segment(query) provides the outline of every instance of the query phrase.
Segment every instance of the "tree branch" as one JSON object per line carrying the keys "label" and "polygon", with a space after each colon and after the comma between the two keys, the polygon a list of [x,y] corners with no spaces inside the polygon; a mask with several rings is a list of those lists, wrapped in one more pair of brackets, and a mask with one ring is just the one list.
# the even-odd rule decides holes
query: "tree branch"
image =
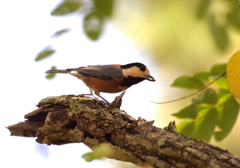
{"label": "tree branch", "polygon": [[139,166],[166,167],[223,168],[240,167],[240,159],[225,151],[206,142],[189,138],[179,134],[175,130],[175,123],[171,122],[168,127],[164,129],[158,128],[152,125],[154,121],[147,121],[139,117],[137,120],[128,115],[123,111],[116,108],[109,109],[104,104],[98,103],[94,100],[90,98],[73,96],[61,96],[57,97],[49,97],[44,99],[39,102],[37,110],[25,115],[26,121],[8,127],[12,135],[28,137],[37,137],[37,142],[42,143],[59,145],[69,143],[82,142],[92,149],[98,145],[106,143],[110,145],[114,151],[112,155],[105,157],[131,162]]}

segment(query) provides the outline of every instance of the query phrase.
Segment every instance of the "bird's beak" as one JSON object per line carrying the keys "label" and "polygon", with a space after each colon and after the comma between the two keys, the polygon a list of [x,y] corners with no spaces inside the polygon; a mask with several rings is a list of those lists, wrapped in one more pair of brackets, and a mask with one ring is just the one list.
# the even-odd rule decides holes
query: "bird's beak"
{"label": "bird's beak", "polygon": [[144,78],[150,81],[157,81],[150,75],[144,75]]}

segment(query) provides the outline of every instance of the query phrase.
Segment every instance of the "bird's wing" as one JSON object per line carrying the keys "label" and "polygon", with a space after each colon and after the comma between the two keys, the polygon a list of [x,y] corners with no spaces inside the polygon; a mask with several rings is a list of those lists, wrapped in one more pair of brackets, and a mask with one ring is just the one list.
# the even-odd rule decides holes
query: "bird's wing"
{"label": "bird's wing", "polygon": [[97,78],[104,80],[119,80],[123,78],[124,77],[121,69],[119,68],[117,68],[121,66],[109,65],[91,65],[93,66],[81,67],[77,69],[78,73],[84,76],[89,76]]}

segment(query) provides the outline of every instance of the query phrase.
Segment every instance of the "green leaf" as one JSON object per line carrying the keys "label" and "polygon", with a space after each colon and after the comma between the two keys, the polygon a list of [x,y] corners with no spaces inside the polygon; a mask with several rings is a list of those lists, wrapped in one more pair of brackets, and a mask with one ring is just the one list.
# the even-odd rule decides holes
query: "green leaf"
{"label": "green leaf", "polygon": [[212,109],[213,108],[215,107],[211,106],[199,106],[199,111],[197,116],[197,120],[201,120],[200,119],[204,118],[208,111]]}
{"label": "green leaf", "polygon": [[99,37],[102,31],[103,23],[102,24],[102,19],[97,15],[95,14],[97,13],[91,13],[87,15],[86,16],[84,20],[84,30],[86,34],[89,38],[93,40],[97,40]]}
{"label": "green leaf", "polygon": [[51,13],[51,15],[56,16],[60,16],[73,13],[74,12],[78,10],[82,5],[80,1],[72,0],[65,0],[65,1],[55,8]]}
{"label": "green leaf", "polygon": [[96,154],[95,152],[87,152],[89,153],[85,153],[82,157],[83,158],[88,162],[92,161],[96,159],[100,159],[104,156],[100,154]]}
{"label": "green leaf", "polygon": [[234,97],[232,96],[230,96],[226,102],[216,110],[218,110],[219,119],[218,120],[218,126],[220,129],[220,131],[216,132],[214,135],[216,140],[219,141],[223,140],[230,132],[232,129],[237,119],[237,118],[239,111],[239,104],[236,102]]}
{"label": "green leaf", "polygon": [[174,80],[173,84],[170,86],[174,87],[178,87],[192,89],[199,89],[205,86],[198,80],[187,76],[181,76],[179,77],[178,78]]}
{"label": "green leaf", "polygon": [[208,81],[208,78],[210,74],[209,72],[200,72],[196,74],[192,77],[195,79],[201,81]]}
{"label": "green leaf", "polygon": [[227,64],[218,64],[220,65],[216,65],[211,68],[210,72],[210,76],[219,76],[225,72],[226,72],[226,70]]}
{"label": "green leaf", "polygon": [[201,103],[204,104],[208,104],[213,105],[217,103],[218,101],[218,96],[216,92],[214,92],[216,91],[210,88],[209,88],[205,90],[201,98],[202,99]]}
{"label": "green leaf", "polygon": [[48,48],[44,50],[39,53],[35,59],[35,61],[39,61],[48,57],[55,53],[55,50],[53,50]]}
{"label": "green leaf", "polygon": [[208,23],[209,26],[214,40],[216,45],[218,46],[218,48],[224,51],[227,47],[228,45],[229,39],[226,29],[226,27],[218,24],[215,21],[215,20],[214,16],[211,16]]}
{"label": "green leaf", "polygon": [[221,98],[222,97],[226,95],[226,94],[230,94],[231,96],[231,93],[227,90],[223,89],[219,89],[221,90],[218,92],[218,96],[220,100]]}
{"label": "green leaf", "polygon": [[[212,84],[214,84],[214,85],[219,87],[219,88],[227,90],[228,89],[227,82],[225,77],[222,77],[220,78]],[[211,76],[210,78],[210,82],[211,82],[215,79],[219,77],[220,76]]]}
{"label": "green leaf", "polygon": [[180,134],[184,135],[188,137],[192,137],[193,132],[194,128],[194,122],[192,121],[185,121],[181,122],[181,123],[177,125],[177,132]]}
{"label": "green leaf", "polygon": [[227,19],[229,23],[235,27],[235,28],[240,29],[240,12],[238,11],[236,12],[231,12],[227,14]]}
{"label": "green leaf", "polygon": [[[47,80],[48,79],[51,79],[55,77],[56,75],[56,73],[50,73],[46,75]],[[56,66],[52,66],[51,70],[56,70]]]}
{"label": "green leaf", "polygon": [[177,113],[172,114],[172,116],[175,116],[177,118],[191,118],[193,119],[197,117],[198,109],[196,105],[194,104],[192,104],[188,106],[181,110]]}
{"label": "green leaf", "polygon": [[92,161],[96,159],[101,159],[103,157],[108,157],[112,155],[113,153],[113,148],[108,144],[102,144],[98,146],[92,149],[94,150],[91,152],[89,152],[85,154],[83,154],[82,158],[83,158],[88,162]]}
{"label": "green leaf", "polygon": [[63,29],[61,30],[60,30],[56,32],[51,36],[54,37],[58,37],[64,34],[65,34],[65,33],[70,31],[70,29]]}
{"label": "green leaf", "polygon": [[217,124],[217,120],[218,114],[216,109],[214,108],[206,108],[200,111],[199,112],[198,120],[195,122],[194,127],[194,131],[192,135],[193,138],[204,140],[208,142],[210,141],[210,139],[214,132],[214,130]]}
{"label": "green leaf", "polygon": [[113,0],[94,0],[94,5],[96,9],[97,14],[101,16],[99,17],[111,17],[113,8],[113,2],[114,4]]}
{"label": "green leaf", "polygon": [[206,14],[207,13],[207,9],[209,8],[211,0],[201,0],[199,5],[197,9],[197,18],[199,19],[203,18]]}
{"label": "green leaf", "polygon": [[202,99],[200,98],[192,98],[192,100],[191,100],[193,104],[197,105],[201,104]]}

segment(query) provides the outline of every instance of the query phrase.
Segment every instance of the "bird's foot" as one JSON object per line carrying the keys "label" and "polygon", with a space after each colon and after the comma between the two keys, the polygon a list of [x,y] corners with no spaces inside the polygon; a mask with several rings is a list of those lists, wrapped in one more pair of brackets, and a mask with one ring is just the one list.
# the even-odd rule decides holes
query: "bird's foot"
{"label": "bird's foot", "polygon": [[[96,104],[102,103],[101,104],[109,106],[110,104],[107,100],[102,97],[101,96],[97,97],[96,95],[92,94],[81,94],[77,96],[82,97],[83,97],[87,95],[91,96],[96,100]],[[99,99],[99,97],[101,98],[102,100]]]}

